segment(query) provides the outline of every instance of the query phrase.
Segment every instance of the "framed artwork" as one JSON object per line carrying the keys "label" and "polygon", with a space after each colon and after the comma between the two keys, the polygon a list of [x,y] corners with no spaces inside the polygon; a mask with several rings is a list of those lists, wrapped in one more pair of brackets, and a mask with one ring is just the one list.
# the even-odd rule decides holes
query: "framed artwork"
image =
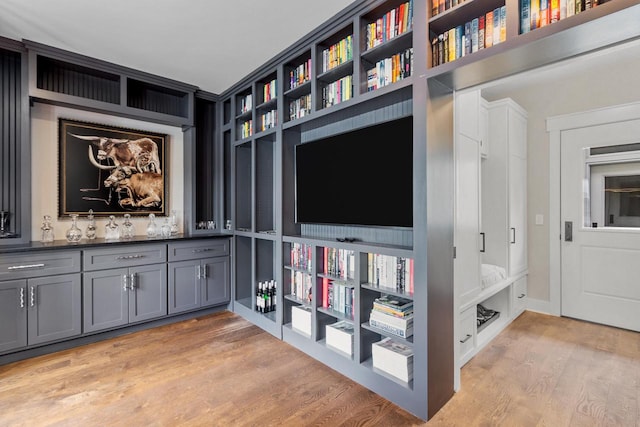
{"label": "framed artwork", "polygon": [[76,121],[60,118],[58,124],[59,138],[59,216],[63,217],[72,214],[86,214],[91,208],[96,216],[106,216],[128,213],[132,215],[146,215],[153,213],[158,216],[166,215],[167,187],[166,183],[167,167],[165,156],[168,135],[157,133]]}

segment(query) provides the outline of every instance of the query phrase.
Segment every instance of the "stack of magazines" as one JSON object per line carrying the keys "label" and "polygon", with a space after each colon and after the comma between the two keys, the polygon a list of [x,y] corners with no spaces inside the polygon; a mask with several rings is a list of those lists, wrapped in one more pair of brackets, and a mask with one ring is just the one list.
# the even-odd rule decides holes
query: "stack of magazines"
{"label": "stack of magazines", "polygon": [[373,327],[383,330],[387,333],[392,334],[405,339],[413,335],[413,301],[405,298],[384,295],[375,299],[373,305],[370,315],[369,324]]}

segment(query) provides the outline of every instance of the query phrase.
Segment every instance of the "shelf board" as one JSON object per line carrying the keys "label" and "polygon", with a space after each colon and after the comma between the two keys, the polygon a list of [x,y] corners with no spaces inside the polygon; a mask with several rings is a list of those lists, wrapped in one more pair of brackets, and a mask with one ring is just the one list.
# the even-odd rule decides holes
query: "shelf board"
{"label": "shelf board", "polygon": [[294,88],[287,90],[284,94],[285,97],[294,100],[299,98],[304,95],[311,94],[311,80],[309,80],[299,85]]}
{"label": "shelf board", "polygon": [[412,348],[413,348],[413,335],[405,339],[396,335],[387,332],[381,329],[371,326],[369,322],[365,322],[361,324],[361,327],[365,329],[378,334],[382,336],[392,338],[393,340]]}
{"label": "shelf board", "polygon": [[413,293],[400,289],[395,289],[383,287],[374,284],[368,283],[362,283],[361,288],[367,289],[373,291],[383,293],[400,297],[413,300]]}
{"label": "shelf board", "polygon": [[405,388],[412,390],[413,388],[413,380],[406,382],[394,376],[374,367],[373,362],[371,358],[370,358],[362,362],[362,365],[368,368],[373,372]]}
{"label": "shelf board", "polygon": [[296,296],[291,294],[286,294],[288,295],[284,295],[285,300],[287,300],[295,303],[298,304],[306,306],[310,306],[311,303],[312,302],[301,299]]}
{"label": "shelf board", "polygon": [[353,323],[354,319],[343,313],[336,310],[330,309],[332,308],[317,307],[317,311],[325,314],[335,318],[339,320],[343,320],[348,322]]}
{"label": "shelf board", "polygon": [[343,357],[349,360],[353,361],[353,355],[340,350],[340,349],[334,347],[329,345],[326,343],[326,339],[321,339],[321,340],[317,342],[321,345]]}
{"label": "shelf board", "polygon": [[361,53],[360,58],[374,65],[378,61],[384,58],[390,57],[395,54],[403,52],[412,46],[412,42],[413,30],[410,30],[403,33]]}
{"label": "shelf board", "polygon": [[303,273],[308,275],[312,275],[312,272],[307,269],[297,267],[286,265],[284,267],[285,269]]}
{"label": "shelf board", "polygon": [[635,39],[640,38],[640,6],[636,0],[614,0],[546,26],[508,39],[504,42],[441,65],[428,69],[425,76],[428,80],[435,80],[454,90],[463,89],[543,66],[592,51],[601,49]]}
{"label": "shelf board", "polygon": [[250,110],[240,113],[237,116],[236,114],[235,120],[241,120],[251,118],[253,110],[251,108]]}
{"label": "shelf board", "polygon": [[326,83],[331,83],[336,81],[341,78],[353,73],[353,60],[349,60],[329,70],[322,73],[317,76],[317,80]]}
{"label": "shelf board", "polygon": [[505,0],[466,0],[451,8],[430,18],[428,22],[431,36],[440,34],[448,30],[473,19],[487,13],[489,11],[505,5]]}
{"label": "shelf board", "polygon": [[354,288],[355,286],[354,279],[350,278],[343,278],[325,274],[323,273],[319,273],[316,275],[320,278],[323,278],[328,279],[335,283],[335,284],[342,285],[348,287]]}
{"label": "shelf board", "polygon": [[253,302],[253,298],[248,297],[250,298],[246,298],[240,299],[235,301],[236,304],[239,304],[251,310],[253,310],[253,305],[252,307]]}
{"label": "shelf board", "polygon": [[256,106],[256,111],[257,111],[270,108],[274,109],[277,108],[277,96],[273,98],[260,104],[261,105]]}
{"label": "shelf board", "polygon": [[477,326],[477,331],[478,335],[480,333],[487,328],[487,327],[500,318],[501,313],[499,312],[495,312],[495,314],[488,320],[481,324],[482,325]]}

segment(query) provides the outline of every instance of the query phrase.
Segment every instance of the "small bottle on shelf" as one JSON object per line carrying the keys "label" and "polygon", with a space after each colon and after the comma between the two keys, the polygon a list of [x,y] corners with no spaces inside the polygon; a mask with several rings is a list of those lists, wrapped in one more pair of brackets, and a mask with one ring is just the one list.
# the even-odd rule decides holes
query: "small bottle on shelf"
{"label": "small bottle on shelf", "polygon": [[85,233],[87,238],[87,239],[92,240],[96,238],[96,222],[94,216],[93,209],[88,210],[88,217],[87,215],[88,222]]}

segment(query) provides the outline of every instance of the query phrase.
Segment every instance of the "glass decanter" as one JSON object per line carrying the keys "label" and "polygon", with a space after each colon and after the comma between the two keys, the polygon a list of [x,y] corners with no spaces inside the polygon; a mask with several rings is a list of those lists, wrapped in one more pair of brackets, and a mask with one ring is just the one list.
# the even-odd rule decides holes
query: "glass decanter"
{"label": "glass decanter", "polygon": [[44,215],[43,224],[41,228],[42,232],[41,241],[43,243],[49,243],[54,241],[54,233],[53,228],[51,224],[51,216],[47,215]]}
{"label": "glass decanter", "polygon": [[82,236],[82,232],[77,225],[77,221],[78,215],[76,214],[71,214],[72,223],[71,227],[67,230],[66,234],[66,238],[69,243],[77,243],[81,240]]}
{"label": "glass decanter", "polygon": [[132,222],[131,221],[131,215],[129,214],[125,214],[124,217],[124,222],[122,226],[121,237],[124,239],[130,239],[134,238],[135,234],[135,228]]}
{"label": "glass decanter", "polygon": [[92,240],[96,238],[96,223],[92,209],[90,209],[87,216],[88,222],[86,229],[86,232],[85,232],[87,239]]}
{"label": "glass decanter", "polygon": [[161,235],[166,238],[171,236],[171,228],[170,219],[167,217],[166,217],[162,226],[161,227]]}
{"label": "glass decanter", "polygon": [[118,240],[120,237],[120,233],[119,226],[115,221],[115,216],[110,214],[109,218],[109,222],[106,224],[105,229],[105,239],[108,240]]}
{"label": "glass decanter", "polygon": [[155,214],[151,213],[150,215],[149,213],[149,222],[147,226],[146,231],[147,237],[156,237],[158,234],[158,228],[155,222]]}
{"label": "glass decanter", "polygon": [[178,234],[179,230],[177,222],[177,215],[176,210],[172,210],[171,213],[171,227],[170,232],[171,236],[174,236]]}

